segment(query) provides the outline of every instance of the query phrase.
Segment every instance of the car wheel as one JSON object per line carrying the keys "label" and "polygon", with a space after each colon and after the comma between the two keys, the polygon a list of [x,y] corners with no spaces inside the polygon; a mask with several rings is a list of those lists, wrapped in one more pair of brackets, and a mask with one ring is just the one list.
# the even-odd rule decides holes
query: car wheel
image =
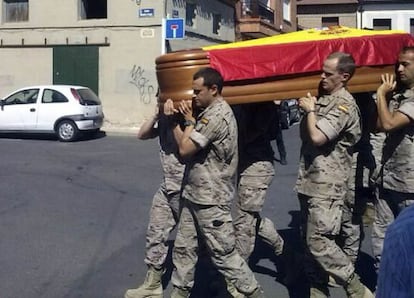
{"label": "car wheel", "polygon": [[74,141],[78,137],[79,131],[76,125],[73,121],[68,120],[64,120],[58,123],[56,130],[57,134],[57,135],[60,141],[65,142],[69,142]]}

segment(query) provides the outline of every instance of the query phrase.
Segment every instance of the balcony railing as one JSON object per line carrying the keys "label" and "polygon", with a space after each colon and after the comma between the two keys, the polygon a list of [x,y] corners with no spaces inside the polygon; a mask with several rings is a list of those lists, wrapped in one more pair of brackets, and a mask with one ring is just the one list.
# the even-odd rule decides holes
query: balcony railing
{"label": "balcony railing", "polygon": [[259,18],[263,20],[272,24],[274,24],[274,13],[275,15],[274,9],[271,8],[262,3],[257,0],[243,0],[242,3],[242,17],[246,18],[250,17],[255,18]]}

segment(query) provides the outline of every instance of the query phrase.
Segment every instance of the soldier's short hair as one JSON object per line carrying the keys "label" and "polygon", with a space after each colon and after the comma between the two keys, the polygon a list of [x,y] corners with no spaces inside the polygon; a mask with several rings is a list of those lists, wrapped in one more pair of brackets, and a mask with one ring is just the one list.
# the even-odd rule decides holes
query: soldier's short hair
{"label": "soldier's short hair", "polygon": [[414,53],[414,46],[406,46],[402,48],[400,52],[402,54],[404,54],[408,52]]}
{"label": "soldier's short hair", "polygon": [[333,52],[326,58],[329,59],[338,59],[337,70],[340,73],[347,73],[350,75],[349,79],[353,76],[356,67],[354,58],[351,54],[343,52]]}
{"label": "soldier's short hair", "polygon": [[193,76],[193,80],[198,80],[196,79],[202,78],[204,79],[204,83],[203,85],[209,88],[210,88],[214,85],[216,85],[218,90],[218,93],[221,94],[223,87],[224,81],[222,75],[217,70],[210,67],[204,67],[206,68],[202,68],[196,72]]}

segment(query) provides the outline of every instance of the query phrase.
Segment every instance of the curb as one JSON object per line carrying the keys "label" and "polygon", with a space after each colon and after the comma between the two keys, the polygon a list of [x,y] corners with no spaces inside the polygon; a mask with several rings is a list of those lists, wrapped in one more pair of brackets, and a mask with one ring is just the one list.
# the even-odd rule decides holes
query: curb
{"label": "curb", "polygon": [[119,135],[132,136],[136,136],[139,129],[139,127],[106,127],[104,126],[100,129],[104,132],[109,135]]}

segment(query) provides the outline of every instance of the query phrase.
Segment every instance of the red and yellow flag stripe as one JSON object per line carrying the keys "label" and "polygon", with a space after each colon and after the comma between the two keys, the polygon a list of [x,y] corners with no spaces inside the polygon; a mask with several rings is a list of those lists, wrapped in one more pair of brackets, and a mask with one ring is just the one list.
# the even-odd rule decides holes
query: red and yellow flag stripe
{"label": "red and yellow flag stripe", "polygon": [[358,66],[390,65],[394,64],[402,47],[407,46],[414,46],[414,37],[404,32],[395,30],[373,31],[338,26],[325,29],[313,29],[277,35],[271,37],[204,47],[203,50],[207,51],[211,67],[215,68],[220,71],[226,81],[232,81],[264,78],[284,75],[297,74],[320,71],[324,59],[331,53],[335,51],[347,52],[352,54]]}

